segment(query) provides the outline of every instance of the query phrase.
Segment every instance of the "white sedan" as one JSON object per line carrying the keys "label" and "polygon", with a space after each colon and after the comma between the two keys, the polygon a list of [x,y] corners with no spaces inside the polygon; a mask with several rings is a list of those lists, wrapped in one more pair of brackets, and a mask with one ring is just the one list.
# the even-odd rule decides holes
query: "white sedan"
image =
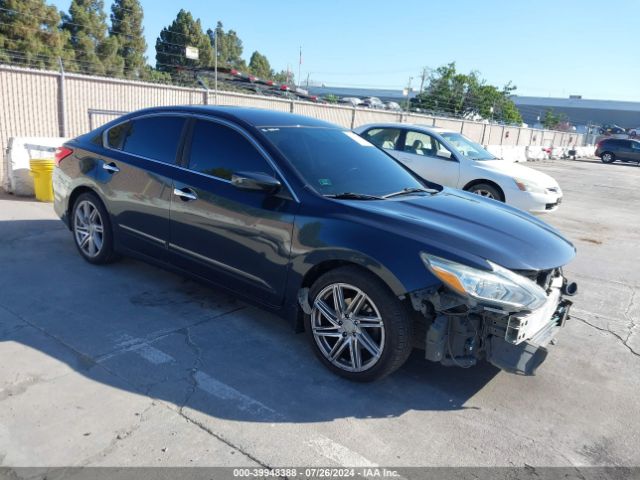
{"label": "white sedan", "polygon": [[517,163],[497,158],[481,146],[473,142],[457,132],[440,128],[400,123],[387,123],[383,124],[367,124],[353,130],[370,142],[383,149],[420,176],[435,183],[464,190],[497,200],[530,212],[540,213],[554,211],[562,201],[562,192],[556,180],[548,175]]}

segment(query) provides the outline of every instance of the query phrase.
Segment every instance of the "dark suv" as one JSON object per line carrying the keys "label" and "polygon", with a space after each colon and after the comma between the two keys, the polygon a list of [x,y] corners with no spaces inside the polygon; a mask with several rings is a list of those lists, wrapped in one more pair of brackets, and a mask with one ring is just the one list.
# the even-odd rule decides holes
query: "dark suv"
{"label": "dark suv", "polygon": [[612,163],[617,160],[625,162],[637,162],[640,166],[640,141],[627,139],[610,138],[599,141],[596,145],[595,155],[601,158],[602,163]]}

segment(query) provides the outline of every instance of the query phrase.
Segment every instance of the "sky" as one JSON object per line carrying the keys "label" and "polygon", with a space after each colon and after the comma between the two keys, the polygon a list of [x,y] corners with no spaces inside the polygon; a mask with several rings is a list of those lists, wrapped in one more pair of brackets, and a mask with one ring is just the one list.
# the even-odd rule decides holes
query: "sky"
{"label": "sky", "polygon": [[[640,0],[634,0],[460,0],[323,0],[319,2],[304,1],[226,0],[141,0],[145,16],[144,24],[149,64],[155,64],[155,41],[161,29],[171,24],[180,8],[188,10],[202,22],[204,30],[214,27],[219,19],[226,29],[234,29],[243,41],[245,60],[255,49],[265,54],[276,71],[289,68],[298,76],[299,50],[302,46],[301,79],[333,86],[371,87],[401,89],[410,84],[418,89],[423,68],[433,69],[453,61],[460,72],[478,71],[489,83],[501,86],[511,81],[518,87],[515,93],[519,95],[563,97],[580,94],[585,98],[640,101]],[[67,11],[71,0],[53,0],[58,9]],[[110,12],[111,0],[105,0],[106,12]]]}

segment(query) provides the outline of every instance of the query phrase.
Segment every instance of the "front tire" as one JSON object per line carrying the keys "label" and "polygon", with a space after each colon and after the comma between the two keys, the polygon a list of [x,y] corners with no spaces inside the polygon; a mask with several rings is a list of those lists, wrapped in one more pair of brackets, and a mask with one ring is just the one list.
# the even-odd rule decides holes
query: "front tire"
{"label": "front tire", "polygon": [[607,164],[615,162],[616,158],[614,154],[610,152],[603,152],[601,156],[601,160],[603,163],[607,163]]}
{"label": "front tire", "polygon": [[339,268],[326,273],[316,280],[310,290],[311,314],[305,316],[305,328],[315,353],[324,365],[333,372],[350,380],[365,382],[374,381],[392,373],[405,363],[412,349],[412,322],[407,307],[393,295],[380,279],[360,268],[348,266]]}
{"label": "front tire", "polygon": [[94,193],[87,192],[82,194],[77,198],[73,208],[71,217],[73,237],[78,251],[85,260],[93,264],[105,264],[110,263],[117,258],[113,247],[113,235],[109,215],[101,201]]}
{"label": "front tire", "polygon": [[487,183],[480,183],[470,187],[468,190],[470,192],[482,196],[486,198],[490,198],[499,201],[504,202],[504,198],[502,194],[499,189],[492,185]]}

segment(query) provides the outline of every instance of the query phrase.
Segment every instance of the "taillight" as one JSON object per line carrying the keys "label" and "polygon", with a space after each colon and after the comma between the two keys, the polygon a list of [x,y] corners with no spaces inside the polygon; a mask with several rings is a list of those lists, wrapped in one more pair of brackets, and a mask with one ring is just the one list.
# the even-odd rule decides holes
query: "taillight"
{"label": "taillight", "polygon": [[57,148],[54,155],[56,166],[59,166],[62,160],[67,157],[73,153],[73,150],[69,148],[63,146]]}

